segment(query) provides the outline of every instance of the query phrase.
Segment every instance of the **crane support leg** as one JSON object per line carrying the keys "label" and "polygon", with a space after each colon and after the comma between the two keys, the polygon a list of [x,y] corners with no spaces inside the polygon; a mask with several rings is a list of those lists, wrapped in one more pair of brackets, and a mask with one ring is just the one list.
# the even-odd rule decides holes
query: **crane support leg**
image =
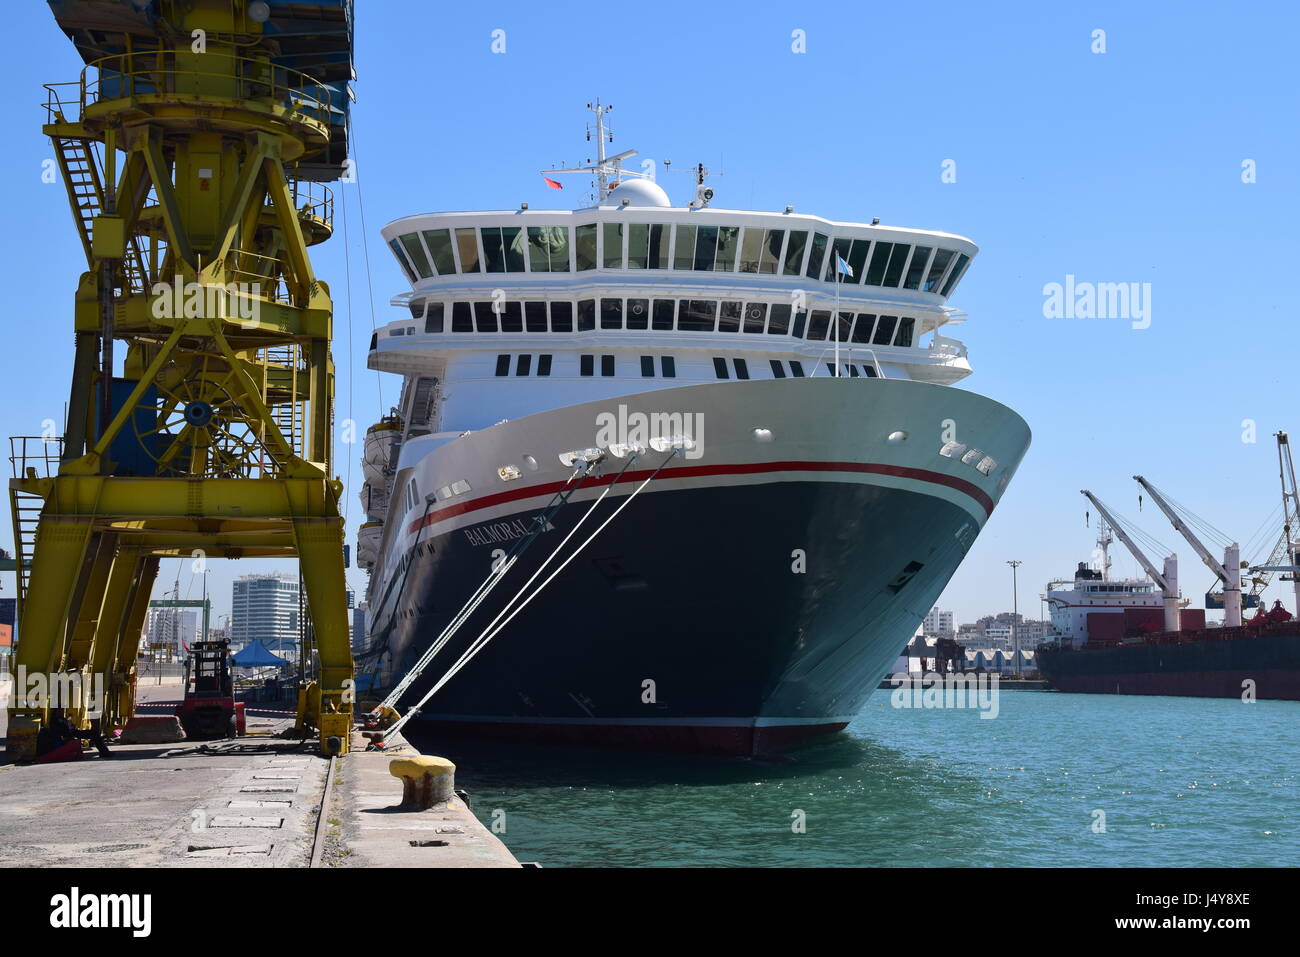
{"label": "crane support leg", "polygon": [[352,705],[355,699],[353,663],[350,650],[343,570],[337,558],[343,547],[343,523],[341,517],[296,518],[293,526],[304,587],[320,663],[319,685],[306,691],[305,707],[300,706],[299,727],[310,721],[319,729],[323,753],[345,753],[350,732]]}

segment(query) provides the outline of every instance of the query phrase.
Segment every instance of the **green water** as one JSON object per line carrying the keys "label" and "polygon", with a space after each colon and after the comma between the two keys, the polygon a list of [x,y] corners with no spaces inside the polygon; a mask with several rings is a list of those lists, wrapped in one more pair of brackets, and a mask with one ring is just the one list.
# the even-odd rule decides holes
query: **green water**
{"label": "green water", "polygon": [[[780,761],[702,758],[416,739],[428,753],[443,753],[459,764],[458,784],[471,790],[474,811],[489,825],[496,808],[505,811],[503,839],[520,860],[537,860],[545,866],[845,866],[1293,866],[1300,862],[1300,785],[1296,776],[1300,703],[1005,692],[997,719],[980,719],[977,711],[892,709],[888,693],[880,691],[845,732]],[[792,832],[796,810],[805,814],[806,833]],[[1105,812],[1105,833],[1094,833],[1097,810]]]}

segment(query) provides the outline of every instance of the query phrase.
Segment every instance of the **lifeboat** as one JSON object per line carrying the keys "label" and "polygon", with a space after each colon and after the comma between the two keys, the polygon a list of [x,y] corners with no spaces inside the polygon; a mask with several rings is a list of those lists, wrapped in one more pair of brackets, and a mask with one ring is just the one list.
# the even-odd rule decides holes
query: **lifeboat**
{"label": "lifeboat", "polygon": [[357,537],[357,562],[360,567],[368,569],[374,566],[378,557],[378,551],[383,529],[383,523],[378,521],[369,521],[360,526]]}
{"label": "lifeboat", "polygon": [[393,447],[400,439],[402,425],[399,417],[389,416],[369,428],[364,441],[362,462],[367,481],[374,485],[384,485]]}
{"label": "lifeboat", "polygon": [[360,490],[359,498],[369,520],[382,521],[386,515],[389,503],[389,493],[387,485],[373,485],[366,481]]}

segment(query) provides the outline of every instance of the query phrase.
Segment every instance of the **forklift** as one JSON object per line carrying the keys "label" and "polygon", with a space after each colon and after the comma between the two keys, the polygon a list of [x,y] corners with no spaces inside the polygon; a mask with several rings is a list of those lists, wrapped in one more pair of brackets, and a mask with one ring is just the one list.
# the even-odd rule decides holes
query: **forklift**
{"label": "forklift", "polygon": [[195,642],[190,648],[185,671],[184,698],[175,711],[187,738],[194,740],[210,740],[235,737],[245,733],[244,704],[234,700],[231,662],[227,640]]}

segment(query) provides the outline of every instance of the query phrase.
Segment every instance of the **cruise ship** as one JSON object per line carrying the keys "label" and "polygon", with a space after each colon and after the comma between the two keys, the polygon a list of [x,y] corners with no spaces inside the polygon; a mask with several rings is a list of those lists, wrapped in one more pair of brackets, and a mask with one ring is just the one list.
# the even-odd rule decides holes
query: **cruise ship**
{"label": "cruise ship", "polygon": [[973,241],[950,233],[829,219],[795,210],[745,211],[717,207],[705,167],[694,168],[691,201],[677,207],[647,171],[624,167],[633,150],[606,157],[606,108],[597,102],[588,132],[598,155],[579,168],[542,171],[552,189],[559,173],[578,173],[594,186],[581,208],[428,213],[395,220],[382,233],[411,285],[394,299],[402,315],[374,333],[368,367],[403,377],[399,403],[366,435],[362,497],[369,520],[358,533],[357,562],[369,570],[367,642],[358,668],[381,694],[445,732],[592,745],[749,756],[843,729],[885,675],[987,522],[1028,447],[1031,432],[1017,412],[954,384],[972,372],[964,344],[948,334],[965,316],[948,305],[978,251]]}

